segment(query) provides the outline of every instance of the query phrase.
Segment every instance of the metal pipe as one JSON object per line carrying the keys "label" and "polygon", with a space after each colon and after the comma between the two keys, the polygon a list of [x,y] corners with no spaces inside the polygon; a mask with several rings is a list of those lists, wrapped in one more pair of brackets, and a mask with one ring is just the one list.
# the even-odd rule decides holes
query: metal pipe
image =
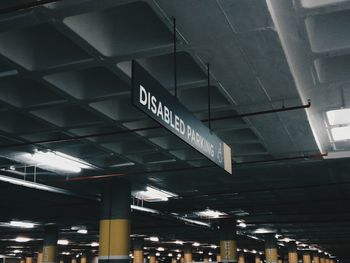
{"label": "metal pipe", "polygon": [[0,9],[0,14],[5,14],[28,9],[43,5],[45,4],[57,2],[62,1],[60,0],[36,0],[36,1],[25,3],[18,5],[8,7]]}
{"label": "metal pipe", "polygon": [[[88,138],[99,137],[110,136],[118,134],[123,134],[136,132],[157,129],[164,127],[160,125],[154,125],[156,126],[145,127],[132,129],[128,129],[115,131],[101,133],[97,133],[85,135],[77,136],[72,136],[65,138],[61,138],[45,140],[40,140],[28,142],[24,142],[0,145],[0,149],[3,148],[8,148],[40,144],[56,143],[74,141]],[[226,116],[222,117],[211,118],[211,122],[229,119],[233,119],[243,117],[273,113],[282,112],[301,109],[310,108],[311,104],[310,100],[308,100],[308,104],[304,104],[299,106],[287,107],[282,107],[278,109],[269,110],[265,111],[260,111],[254,112],[235,115]],[[204,122],[210,121],[207,119],[200,120]]]}
{"label": "metal pipe", "polygon": [[177,64],[177,48],[176,27],[176,19],[177,18],[173,17],[173,51],[174,73],[174,81],[175,97],[177,98]]}
{"label": "metal pipe", "polygon": [[[214,165],[210,165],[198,167],[190,167],[174,168],[161,170],[151,171],[140,171],[128,173],[116,173],[100,175],[90,176],[83,176],[79,177],[67,178],[66,181],[71,181],[92,180],[110,178],[114,177],[123,176],[137,175],[142,174],[149,174],[160,173],[173,172],[189,170],[203,169],[208,168],[214,168],[218,166]],[[327,154],[313,154],[315,155],[303,156],[296,156],[292,157],[280,158],[255,161],[258,163],[268,162],[279,161],[286,161],[300,159],[314,159],[318,157],[322,157],[326,155]],[[236,165],[251,164],[255,162],[243,162],[239,163],[234,163],[234,165]]]}

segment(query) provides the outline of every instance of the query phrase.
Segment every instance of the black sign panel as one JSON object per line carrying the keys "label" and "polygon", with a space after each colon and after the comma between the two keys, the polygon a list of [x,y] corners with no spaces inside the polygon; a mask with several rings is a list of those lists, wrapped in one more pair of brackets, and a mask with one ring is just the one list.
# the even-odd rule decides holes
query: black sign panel
{"label": "black sign panel", "polygon": [[163,126],[204,155],[209,159],[224,169],[232,175],[231,148],[226,144],[206,126],[191,113],[171,94],[139,64],[134,60],[132,63],[132,99],[134,105]]}

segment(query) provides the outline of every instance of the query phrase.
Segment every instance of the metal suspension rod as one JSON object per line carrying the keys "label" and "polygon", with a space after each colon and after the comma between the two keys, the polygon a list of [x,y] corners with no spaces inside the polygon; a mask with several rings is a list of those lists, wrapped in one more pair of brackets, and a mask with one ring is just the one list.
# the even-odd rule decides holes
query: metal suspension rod
{"label": "metal suspension rod", "polygon": [[208,95],[208,126],[211,131],[211,102],[210,85],[210,67],[208,62],[207,67],[207,87],[208,91],[206,92],[208,92],[207,97]]}
{"label": "metal suspension rod", "polygon": [[175,94],[174,94],[177,99],[177,97],[177,63],[177,48],[176,27],[176,20],[174,16],[173,19],[173,51],[174,75],[174,90]]}
{"label": "metal suspension rod", "polygon": [[27,3],[25,3],[18,5],[12,6],[0,9],[0,14],[5,14],[22,10],[30,9],[35,7],[50,3],[53,3],[61,1],[61,0],[38,0]]}
{"label": "metal suspension rod", "polygon": [[[45,140],[40,140],[28,142],[24,142],[0,145],[0,149],[5,148],[17,147],[30,145],[41,144],[56,143],[73,141],[78,140],[95,137],[111,136],[112,135],[130,133],[155,129],[164,128],[160,125],[154,125],[156,126],[145,127],[133,129],[129,129],[114,131],[99,133],[90,134],[78,136],[73,136],[65,138],[61,138]],[[304,104],[299,106],[287,107],[282,107],[277,109],[247,113],[240,114],[221,117],[211,118],[211,122],[229,119],[259,115],[273,113],[282,112],[301,109],[310,108],[312,103],[308,99],[308,104]],[[203,122],[208,122],[208,119],[202,119]]]}

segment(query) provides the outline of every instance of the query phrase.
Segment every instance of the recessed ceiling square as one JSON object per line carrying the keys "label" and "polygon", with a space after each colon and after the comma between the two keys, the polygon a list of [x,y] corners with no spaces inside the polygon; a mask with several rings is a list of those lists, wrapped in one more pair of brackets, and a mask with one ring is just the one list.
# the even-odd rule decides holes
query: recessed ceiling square
{"label": "recessed ceiling square", "polygon": [[132,53],[153,49],[159,47],[167,46],[172,44],[172,34],[153,10],[149,7],[147,3],[141,2],[137,2],[119,6],[110,9],[89,13],[82,14],[65,18],[63,21],[67,26],[102,54],[109,57],[116,56],[120,56]]}

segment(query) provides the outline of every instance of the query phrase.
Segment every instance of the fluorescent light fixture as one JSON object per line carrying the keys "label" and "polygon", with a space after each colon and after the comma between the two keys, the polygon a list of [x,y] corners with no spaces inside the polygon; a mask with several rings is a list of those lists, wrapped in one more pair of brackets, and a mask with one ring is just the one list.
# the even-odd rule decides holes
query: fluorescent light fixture
{"label": "fluorescent light fixture", "polygon": [[10,225],[14,227],[27,228],[34,228],[34,224],[29,222],[17,221],[10,221]]}
{"label": "fluorescent light fixture", "polygon": [[174,255],[172,253],[168,253],[168,257],[172,257]]}
{"label": "fluorescent light fixture", "polygon": [[64,239],[60,239],[62,240],[58,240],[57,243],[59,245],[68,245],[69,243],[69,241]]}
{"label": "fluorescent light fixture", "polygon": [[154,254],[158,257],[161,255],[159,254],[161,253],[157,252]]}
{"label": "fluorescent light fixture", "polygon": [[258,252],[255,250],[250,251],[255,254]]}
{"label": "fluorescent light fixture", "polygon": [[238,227],[245,228],[247,227],[246,223],[242,222],[241,221],[238,225]]}
{"label": "fluorescent light fixture", "polygon": [[278,240],[278,241],[284,242],[288,243],[289,242],[294,241],[296,240],[286,237]]}
{"label": "fluorescent light fixture", "polygon": [[196,242],[195,241],[192,245],[195,247],[199,247],[200,245],[200,243]]}
{"label": "fluorescent light fixture", "polygon": [[16,249],[17,250],[13,250],[13,253],[18,254],[18,253],[22,253],[24,251],[20,250]]}
{"label": "fluorescent light fixture", "polygon": [[201,217],[210,218],[218,218],[222,216],[227,215],[226,213],[222,212],[209,209],[205,209],[207,210],[196,212],[195,213],[195,214]]}
{"label": "fluorescent light fixture", "polygon": [[99,245],[99,243],[97,242],[93,242],[89,245],[92,247],[98,247]]}
{"label": "fluorescent light fixture", "polygon": [[341,141],[350,139],[350,126],[345,126],[341,127],[335,127],[331,129],[331,133],[334,141]]}
{"label": "fluorescent light fixture", "polygon": [[254,233],[257,234],[263,234],[272,233],[273,231],[273,230],[265,228],[259,228],[255,230]]}
{"label": "fluorescent light fixture", "polygon": [[153,202],[168,201],[169,198],[178,196],[176,194],[159,189],[156,188],[151,186],[147,186],[145,191],[137,191],[132,193],[132,195],[136,198],[149,202]]}
{"label": "fluorescent light fixture", "polygon": [[56,151],[51,151],[45,152],[41,151],[37,151],[33,154],[25,155],[25,157],[39,167],[44,169],[51,170],[51,169],[60,171],[65,172],[77,173],[81,172],[81,169],[87,169],[92,167],[91,165],[84,161],[69,155]]}
{"label": "fluorescent light fixture", "polygon": [[24,242],[27,242],[31,240],[30,238],[24,237],[16,237],[15,240],[17,242],[22,242],[20,243]]}
{"label": "fluorescent light fixture", "polygon": [[330,125],[339,125],[350,124],[350,108],[343,108],[345,109],[332,110],[327,112],[326,114]]}
{"label": "fluorescent light fixture", "polygon": [[176,218],[185,222],[202,226],[210,227],[211,225],[208,223],[207,223],[200,221],[186,218],[178,216],[175,216]]}
{"label": "fluorescent light fixture", "polygon": [[177,240],[176,239],[175,244],[182,245],[183,245],[183,241],[179,240]]}
{"label": "fluorescent light fixture", "polygon": [[182,255],[180,253],[176,255],[178,256],[176,257],[181,258]]}
{"label": "fluorescent light fixture", "polygon": [[131,209],[132,209],[144,212],[150,213],[159,214],[160,212],[154,209],[148,208],[141,206],[131,205]]}
{"label": "fluorescent light fixture", "polygon": [[149,238],[150,241],[155,242],[159,242],[159,238],[155,236],[153,236]]}
{"label": "fluorescent light fixture", "polygon": [[214,254],[212,252],[208,252],[209,257],[210,256]]}
{"label": "fluorescent light fixture", "polygon": [[198,254],[203,254],[205,252],[201,251],[198,251]]}
{"label": "fluorescent light fixture", "polygon": [[166,250],[162,247],[159,247],[158,246],[157,251],[163,251]]}
{"label": "fluorescent light fixture", "polygon": [[87,234],[88,232],[88,230],[86,229],[81,229],[77,230],[77,233],[82,234]]}
{"label": "fluorescent light fixture", "polygon": [[213,249],[215,249],[219,246],[215,245],[212,245],[210,247]]}

